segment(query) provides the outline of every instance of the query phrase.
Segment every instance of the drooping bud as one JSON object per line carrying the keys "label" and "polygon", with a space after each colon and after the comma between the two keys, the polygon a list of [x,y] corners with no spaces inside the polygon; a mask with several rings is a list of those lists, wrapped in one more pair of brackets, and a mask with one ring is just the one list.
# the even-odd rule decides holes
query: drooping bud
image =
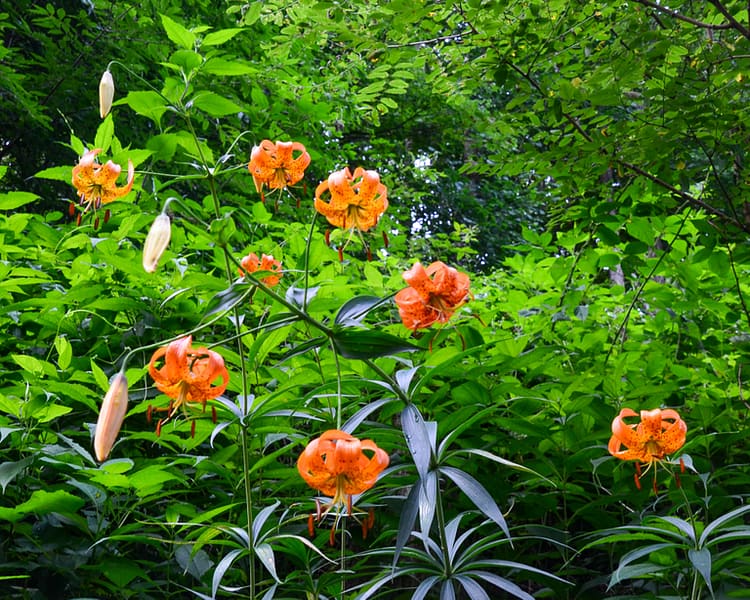
{"label": "drooping bud", "polygon": [[144,244],[143,253],[143,267],[147,273],[151,273],[155,272],[159,261],[161,257],[168,245],[171,237],[171,221],[169,216],[165,212],[161,212],[154,221],[150,229]]}
{"label": "drooping bud", "polygon": [[124,372],[120,371],[111,381],[109,389],[104,398],[99,414],[94,437],[94,448],[96,457],[99,462],[106,460],[116,440],[126,413],[128,398],[128,383]]}
{"label": "drooping bud", "polygon": [[107,116],[112,106],[115,90],[113,78],[110,71],[106,70],[103,74],[99,86],[99,96],[100,116],[103,120]]}

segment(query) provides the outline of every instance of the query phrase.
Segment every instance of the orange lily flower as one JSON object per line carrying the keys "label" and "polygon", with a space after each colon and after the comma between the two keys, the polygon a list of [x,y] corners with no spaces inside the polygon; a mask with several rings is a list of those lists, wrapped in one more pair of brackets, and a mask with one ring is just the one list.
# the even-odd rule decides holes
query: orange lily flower
{"label": "orange lily flower", "polygon": [[241,277],[244,277],[246,273],[253,273],[257,271],[270,271],[278,274],[276,275],[270,275],[260,279],[263,283],[270,287],[276,286],[279,282],[282,275],[282,264],[271,255],[263,254],[261,259],[254,253],[250,253],[241,260],[241,268],[238,270]]}
{"label": "orange lily flower", "polygon": [[[157,423],[157,436],[160,432],[161,426],[175,414],[179,407],[185,408],[186,404],[192,402],[201,402],[205,411],[206,401],[217,397],[224,392],[229,381],[229,375],[221,355],[204,347],[192,347],[192,336],[186,336],[158,349],[153,355],[149,364],[149,373],[154,380],[157,388],[172,399],[167,408],[157,408],[153,410],[166,410],[168,415]],[[156,366],[163,360],[161,367]],[[220,377],[220,382],[214,383]]]}
{"label": "orange lily flower", "polygon": [[96,155],[100,153],[102,149],[94,149],[85,153],[72,172],[72,183],[76,188],[85,211],[92,207],[97,208],[103,204],[109,203],[127,194],[131,191],[134,180],[134,166],[132,161],[128,160],[128,171],[126,185],[121,187],[116,186],[116,182],[121,172],[121,166],[109,161],[103,165],[96,162]]}
{"label": "orange lily flower", "polygon": [[[636,460],[636,485],[640,489],[641,464],[647,464],[646,471],[669,455],[680,449],[685,444],[687,426],[675,409],[666,409],[642,410],[640,414],[641,422],[629,424],[623,420],[628,417],[638,417],[637,413],[629,408],[623,408],[612,423],[612,433],[607,450],[614,456],[622,460]],[[656,491],[656,473],[654,473],[654,488]]]}
{"label": "orange lily flower", "polygon": [[259,146],[254,146],[251,152],[251,159],[248,165],[248,169],[252,175],[257,192],[262,194],[265,184],[271,189],[282,189],[295,184],[303,178],[305,170],[310,163],[311,159],[303,144],[296,142],[285,142],[277,141],[275,144],[269,140],[263,140]]}
{"label": "orange lily flower", "polygon": [[409,286],[396,294],[395,299],[404,326],[412,330],[426,328],[437,322],[446,323],[456,310],[470,298],[470,281],[468,276],[438,261],[429,265],[426,269],[418,262],[402,276]]}
{"label": "orange lily flower", "polygon": [[[326,218],[331,225],[344,229],[357,229],[361,231],[366,231],[377,224],[380,217],[388,207],[387,192],[386,186],[381,183],[379,175],[376,171],[368,170],[358,167],[353,174],[346,168],[330,174],[327,180],[319,184],[316,190],[314,204],[315,209]],[[327,202],[324,197],[327,191],[329,198]]]}
{"label": "orange lily flower", "polygon": [[[329,430],[309,443],[298,459],[297,467],[300,474],[309,486],[333,498],[324,511],[318,510],[317,516],[318,521],[333,508],[346,506],[348,514],[352,516],[352,495],[362,493],[374,486],[379,475],[389,464],[389,455],[371,440],[360,440],[341,430]],[[366,535],[366,527],[371,528],[374,516],[369,516],[363,523],[363,530]],[[332,533],[338,522],[338,514]]]}

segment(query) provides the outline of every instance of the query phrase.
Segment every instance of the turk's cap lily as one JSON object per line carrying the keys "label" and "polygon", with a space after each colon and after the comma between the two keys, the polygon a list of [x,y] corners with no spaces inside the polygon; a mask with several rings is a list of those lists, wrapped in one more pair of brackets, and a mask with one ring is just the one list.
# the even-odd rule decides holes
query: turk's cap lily
{"label": "turk's cap lily", "polygon": [[171,221],[169,216],[165,212],[161,212],[155,219],[147,235],[143,249],[143,257],[142,261],[144,270],[149,273],[153,273],[157,270],[158,263],[169,244],[171,237]]}
{"label": "turk's cap lily", "polygon": [[103,74],[99,86],[99,100],[100,116],[103,120],[111,109],[115,92],[115,88],[113,78],[111,73],[108,68]]}
{"label": "turk's cap lily", "polygon": [[120,371],[112,379],[102,404],[97,422],[94,437],[94,447],[96,458],[99,462],[105,461],[109,455],[118,435],[127,410],[128,396],[128,383],[124,372]]}
{"label": "turk's cap lily", "polygon": [[469,276],[439,261],[435,261],[426,268],[418,262],[402,275],[409,287],[401,290],[394,297],[404,326],[412,330],[430,327],[434,322],[444,323],[448,321],[459,307],[466,303],[471,296]]}
{"label": "turk's cap lily", "polygon": [[85,210],[93,206],[97,209],[100,205],[109,203],[128,194],[131,190],[134,182],[135,172],[132,160],[128,160],[127,180],[125,186],[117,186],[116,182],[120,175],[122,167],[110,160],[103,165],[96,162],[96,157],[103,149],[97,148],[85,153],[72,171],[72,183],[77,189],[81,204],[85,205]]}
{"label": "turk's cap lily", "polygon": [[381,183],[379,173],[359,167],[352,174],[348,167],[330,174],[327,180],[320,183],[316,189],[314,204],[315,209],[326,218],[331,225],[343,229],[356,229],[366,231],[375,226],[388,206],[387,187]]}
{"label": "turk's cap lily", "polygon": [[672,409],[664,409],[644,410],[640,411],[640,423],[626,423],[625,419],[639,416],[636,412],[629,408],[623,408],[612,423],[612,434],[608,446],[608,450],[613,456],[622,460],[632,460],[650,464],[661,460],[680,449],[685,443],[687,430],[687,426],[680,416],[678,412]]}
{"label": "turk's cap lily", "polygon": [[282,189],[297,183],[303,178],[305,169],[310,165],[311,158],[304,145],[298,142],[286,142],[278,141],[274,143],[269,140],[264,140],[258,145],[253,147],[248,165],[248,169],[253,177],[254,184],[257,192],[262,194],[263,189],[266,185],[271,189]]}
{"label": "turk's cap lily", "polygon": [[254,253],[250,253],[241,260],[241,266],[238,270],[240,277],[244,277],[246,273],[254,273],[258,271],[266,271],[275,273],[264,277],[260,280],[269,287],[277,286],[282,275],[282,267],[281,262],[277,260],[271,255],[262,254],[261,259]]}
{"label": "turk's cap lily", "polygon": [[220,396],[225,390],[229,381],[229,374],[221,355],[204,347],[192,347],[192,336],[188,335],[156,350],[152,356],[149,366],[149,373],[160,391],[175,401],[170,404],[169,416],[173,415],[178,408],[188,402],[199,402],[205,405],[206,401]]}
{"label": "turk's cap lily", "polygon": [[360,494],[369,489],[375,484],[379,475],[389,464],[389,455],[371,440],[361,440],[345,432],[338,430],[329,430],[310,442],[300,456],[297,463],[299,473],[309,486],[333,498],[333,503],[345,503],[348,496]]}

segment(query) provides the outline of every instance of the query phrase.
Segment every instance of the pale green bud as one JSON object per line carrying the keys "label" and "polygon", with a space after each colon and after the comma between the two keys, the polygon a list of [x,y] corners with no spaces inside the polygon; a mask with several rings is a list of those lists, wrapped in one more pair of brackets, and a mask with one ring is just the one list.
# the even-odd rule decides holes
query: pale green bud
{"label": "pale green bud", "polygon": [[155,272],[159,261],[161,257],[168,245],[171,237],[171,222],[169,217],[166,213],[162,212],[154,221],[150,229],[144,244],[143,253],[143,267],[147,272],[151,273]]}
{"label": "pale green bud", "polygon": [[112,106],[115,90],[113,78],[110,71],[106,70],[103,74],[99,86],[99,97],[100,115],[103,120],[106,117]]}

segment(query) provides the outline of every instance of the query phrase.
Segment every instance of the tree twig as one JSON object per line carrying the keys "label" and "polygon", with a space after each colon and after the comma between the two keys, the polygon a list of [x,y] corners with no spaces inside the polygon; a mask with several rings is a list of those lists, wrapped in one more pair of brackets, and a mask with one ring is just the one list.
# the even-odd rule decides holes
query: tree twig
{"label": "tree twig", "polygon": [[718,30],[735,28],[731,23],[718,24],[717,25],[704,22],[682,14],[677,11],[648,0],[634,0],[635,2],[654,9],[660,12],[668,15],[674,18],[691,24],[697,27]]}

